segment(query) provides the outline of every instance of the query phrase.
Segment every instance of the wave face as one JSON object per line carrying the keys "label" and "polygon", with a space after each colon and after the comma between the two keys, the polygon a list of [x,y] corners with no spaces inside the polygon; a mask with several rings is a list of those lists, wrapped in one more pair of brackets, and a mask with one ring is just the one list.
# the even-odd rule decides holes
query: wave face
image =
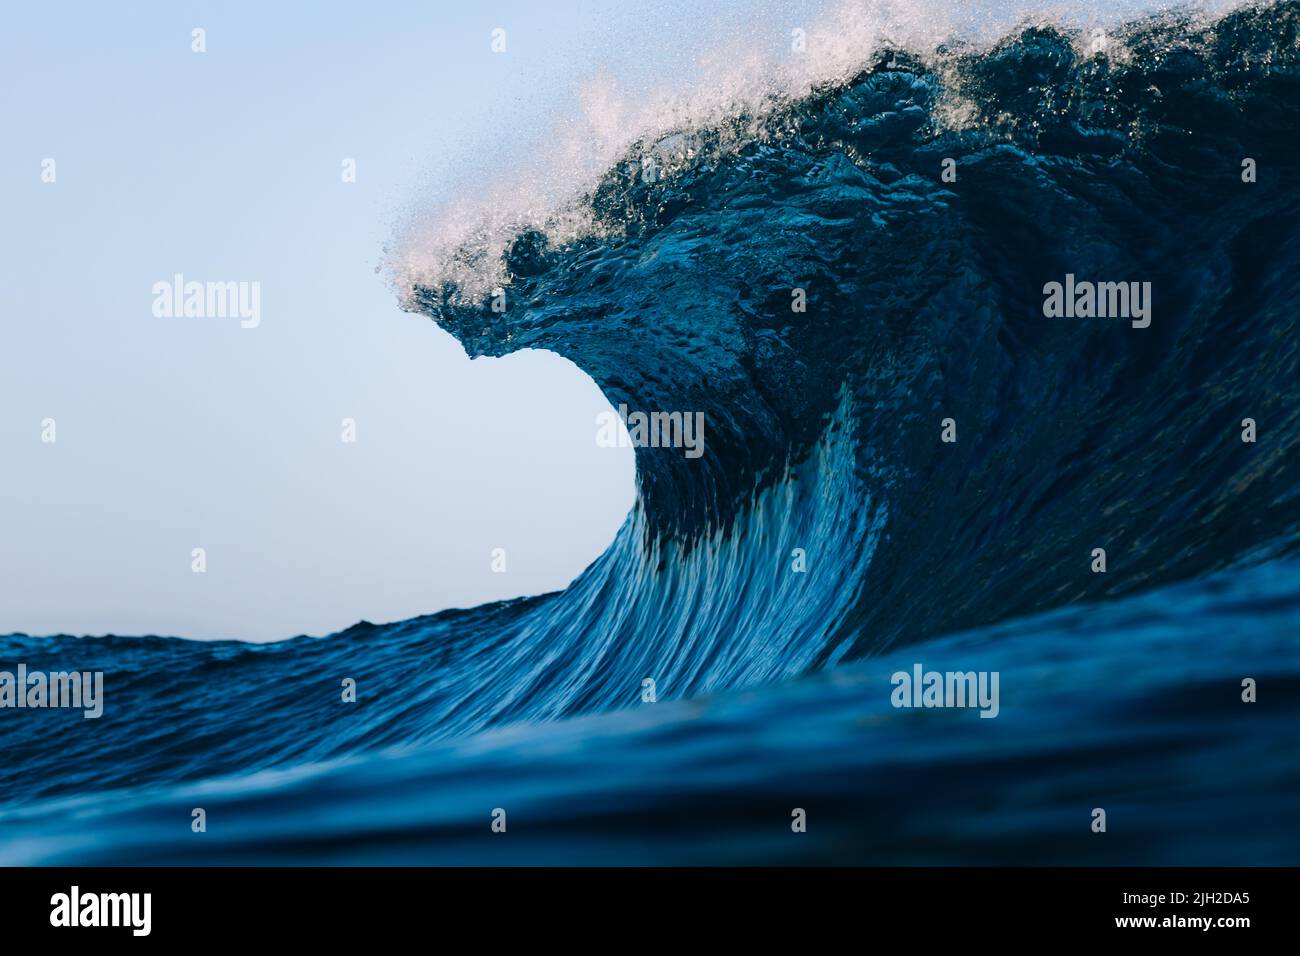
{"label": "wave face", "polygon": [[[586,369],[616,407],[704,413],[705,455],[638,448],[639,501],[609,550],[563,592],[272,645],[200,644],[164,638],[0,638],[0,666],[105,671],[105,713],[0,711],[7,760],[0,762],[0,862],[563,862],[1300,862],[1300,847],[1273,839],[1273,826],[1297,833],[1300,691],[1300,329],[1300,6],[1291,2],[1238,11],[1210,24],[1177,13],[1129,24],[1100,55],[1052,25],[1029,26],[989,49],[880,50],[848,81],[642,144],[583,197],[581,214],[600,228],[559,241],[543,228],[521,231],[492,268],[505,274],[505,310],[437,275],[406,290],[410,307],[435,319],[475,356],[548,348]],[[918,661],[941,670],[999,670],[1004,704],[998,719],[891,708],[889,675]],[[1116,319],[1044,318],[1044,284],[1083,280],[1150,283],[1151,326]],[[1113,841],[1089,840],[1089,812],[1110,805],[1126,823]],[[522,838],[489,846],[488,813],[508,805]],[[788,819],[795,805],[826,824],[792,846]],[[224,823],[187,841],[191,806]],[[1259,682],[1259,703],[1239,701],[1244,677]],[[340,702],[342,679],[357,681],[358,703]],[[1107,573],[1092,572],[1093,548],[1106,549]],[[1244,418],[1256,421],[1258,441],[1242,442]]]}

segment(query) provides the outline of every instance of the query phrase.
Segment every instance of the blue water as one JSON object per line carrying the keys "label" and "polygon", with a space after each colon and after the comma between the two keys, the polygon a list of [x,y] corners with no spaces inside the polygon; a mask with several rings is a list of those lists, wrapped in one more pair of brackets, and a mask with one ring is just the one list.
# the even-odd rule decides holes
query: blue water
{"label": "blue water", "polygon": [[[744,863],[1300,863],[1300,152],[1299,5],[1288,2],[1231,15],[1208,28],[1174,14],[1128,26],[1125,57],[1082,59],[1065,35],[1045,25],[1013,34],[992,50],[877,54],[854,79],[717,127],[682,131],[691,157],[648,183],[635,162],[612,168],[585,202],[610,231],[562,244],[528,231],[506,253],[512,307],[502,314],[444,284],[412,288],[410,302],[480,356],[547,347],[584,367],[616,407],[705,412],[707,453],[696,461],[673,449],[637,449],[639,501],[611,547],[564,592],[269,645],[119,637],[0,637],[0,668],[104,670],[106,712],[0,710],[0,863]],[[1043,318],[1042,285],[1065,276],[1153,283],[1153,322]],[[890,675],[913,667],[1000,673],[1000,711],[893,708]],[[940,103],[957,92],[977,113],[957,129],[940,121]],[[807,289],[807,313],[790,311],[794,286]],[[938,440],[945,417],[957,420],[957,443]],[[943,158],[957,159],[958,182],[939,179]],[[191,832],[192,808],[207,810],[207,833]],[[507,833],[490,832],[493,809],[507,810]],[[1093,808],[1107,810],[1107,833],[1091,832]],[[791,832],[792,809],[807,811],[807,833]],[[1245,156],[1257,161],[1258,182],[1241,182]],[[358,702],[341,701],[342,679],[357,681]],[[1245,417],[1258,422],[1258,442],[1240,440]],[[1089,569],[1096,547],[1107,549],[1107,572]],[[1243,679],[1256,681],[1258,701],[1242,702]]]}

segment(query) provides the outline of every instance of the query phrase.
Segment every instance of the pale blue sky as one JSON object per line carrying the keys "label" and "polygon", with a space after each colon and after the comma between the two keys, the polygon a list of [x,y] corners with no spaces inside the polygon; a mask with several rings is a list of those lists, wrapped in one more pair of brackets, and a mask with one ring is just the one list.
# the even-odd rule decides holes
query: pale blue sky
{"label": "pale blue sky", "polygon": [[[422,318],[402,313],[375,267],[402,211],[437,198],[437,170],[466,161],[459,138],[481,135],[486,117],[564,96],[527,80],[591,26],[591,17],[574,16],[568,26],[521,3],[472,14],[439,4],[304,6],[290,13],[259,3],[41,6],[7,9],[0,51],[0,187],[6,227],[0,239],[6,278],[0,289],[0,632],[150,633],[265,639],[335,630],[363,618],[379,621],[561,587],[605,547],[633,501],[631,451],[595,447],[595,413],[609,406],[573,365],[541,352],[470,363],[453,339]],[[218,319],[157,319],[149,287],[177,272],[196,279],[260,281],[262,320],[256,330]],[[509,56],[491,56],[488,31],[503,19],[511,29]],[[340,441],[340,420],[349,415],[359,423],[355,446]],[[191,548],[207,549],[208,573],[191,573]],[[493,547],[507,548],[507,574],[489,571]],[[190,52],[194,26],[207,30],[207,53]],[[341,183],[344,157],[358,160],[357,183]],[[40,422],[56,419],[57,443],[42,444]],[[41,160],[57,161],[56,183],[40,182]]]}

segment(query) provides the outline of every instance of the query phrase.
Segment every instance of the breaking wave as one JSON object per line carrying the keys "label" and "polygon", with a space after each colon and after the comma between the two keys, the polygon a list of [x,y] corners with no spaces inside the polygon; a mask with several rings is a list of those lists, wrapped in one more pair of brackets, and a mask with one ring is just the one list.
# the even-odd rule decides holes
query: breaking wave
{"label": "breaking wave", "polygon": [[[706,453],[639,447],[637,504],[608,551],[563,592],[264,646],[157,638],[0,637],[0,663],[105,672],[105,714],[2,711],[0,862],[419,861],[1298,862],[1265,828],[1296,820],[1300,654],[1293,636],[1300,617],[1300,218],[1300,5],[1285,2],[1218,13],[1181,9],[1103,27],[1044,17],[1005,33],[962,36],[953,19],[899,4],[884,18],[836,21],[804,38],[821,58],[699,104],[655,105],[643,120],[624,122],[553,195],[476,219],[460,210],[436,236],[416,227],[392,269],[407,308],[433,318],[474,356],[547,348],[583,367],[616,407],[704,413]],[[996,721],[892,710],[889,674],[914,662],[1002,672],[1003,711]],[[1151,323],[1043,316],[1044,285],[1065,279],[1149,283]],[[1088,844],[1087,812],[1104,803],[1130,811],[1124,836]],[[521,822],[508,848],[480,846],[490,808],[510,805]],[[675,810],[736,804],[724,832],[702,847],[703,823]],[[793,805],[827,822],[807,844],[782,843]],[[192,805],[231,823],[187,843]],[[1256,706],[1238,700],[1246,676],[1265,687]],[[357,681],[358,703],[340,703],[341,679]],[[1195,831],[1191,819],[1219,812],[1215,826]]]}

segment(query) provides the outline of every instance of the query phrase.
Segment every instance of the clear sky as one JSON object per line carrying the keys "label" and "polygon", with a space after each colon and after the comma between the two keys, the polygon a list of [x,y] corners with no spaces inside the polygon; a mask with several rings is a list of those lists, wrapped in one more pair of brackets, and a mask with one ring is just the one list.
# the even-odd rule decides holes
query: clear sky
{"label": "clear sky", "polygon": [[[403,221],[535,160],[557,118],[570,114],[592,76],[614,77],[631,96],[666,79],[693,82],[692,65],[745,34],[777,49],[823,5],[815,0],[406,3],[143,2],[120,5],[55,2],[8,4],[0,37],[0,261],[0,632],[165,634],[268,640],[561,588],[607,546],[633,500],[633,453],[594,441],[596,415],[609,407],[590,380],[571,364],[544,352],[469,362],[456,342],[426,319],[402,313],[378,266]],[[188,280],[260,283],[260,321],[155,316],[153,286],[180,273]],[[491,571],[492,549],[506,549],[506,573]],[[344,418],[356,420],[356,443],[341,440]],[[206,572],[193,573],[193,549],[206,549]],[[506,30],[506,53],[490,49],[496,28]],[[193,52],[195,28],[203,28],[206,53]],[[356,160],[356,182],[343,182],[347,159]]]}
{"label": "clear sky", "polygon": [[[456,342],[426,319],[401,312],[376,267],[395,223],[409,206],[437,200],[439,170],[474,161],[461,140],[481,137],[493,117],[563,98],[566,90],[541,88],[533,79],[592,27],[591,11],[571,6],[562,19],[537,5],[313,4],[286,11],[271,3],[30,4],[7,8],[0,40],[0,178],[3,345],[0,349],[0,632],[145,633],[272,640],[560,588],[606,547],[633,500],[632,453],[595,446],[595,415],[609,406],[584,373],[554,355],[533,353],[469,362]],[[235,319],[155,318],[151,286],[180,272],[188,279],[260,282],[260,325],[243,330]],[[490,31],[505,22],[509,54],[491,55]],[[506,574],[491,572],[491,550],[506,548]],[[206,548],[207,572],[192,573],[193,548]],[[205,28],[207,53],[191,52],[194,27]],[[356,444],[341,441],[345,416],[357,422]],[[356,183],[342,182],[343,159],[356,159]],[[45,158],[56,160],[54,183],[41,182]],[[55,419],[55,443],[41,441],[46,418]]]}

